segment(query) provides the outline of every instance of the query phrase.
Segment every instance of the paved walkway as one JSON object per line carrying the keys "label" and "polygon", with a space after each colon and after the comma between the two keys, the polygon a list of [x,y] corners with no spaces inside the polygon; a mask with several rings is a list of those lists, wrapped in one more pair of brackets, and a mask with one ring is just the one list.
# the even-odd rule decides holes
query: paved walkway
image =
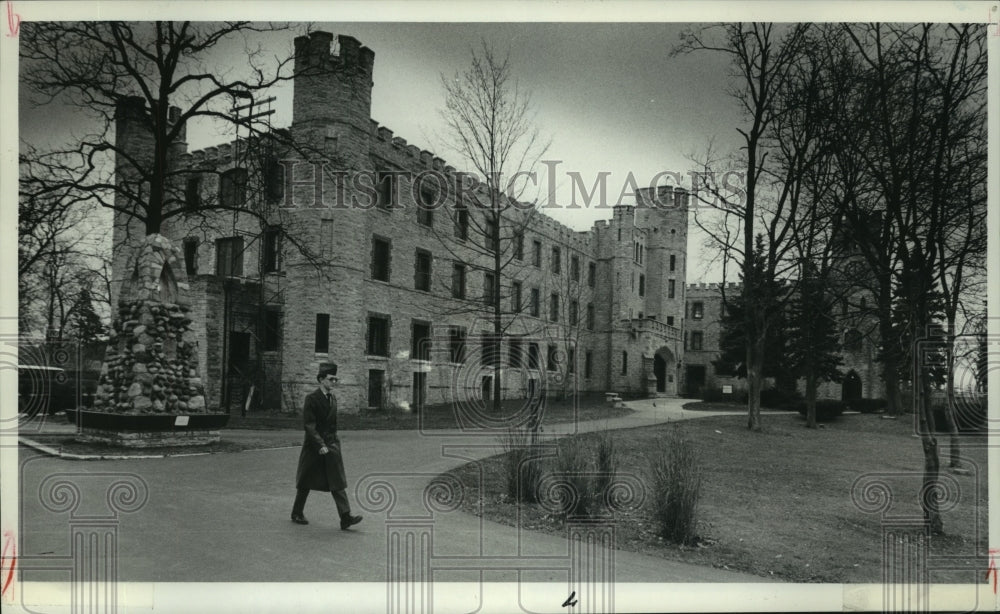
{"label": "paved walkway", "polygon": [[[485,581],[567,581],[567,574],[557,559],[568,556],[567,539],[492,523],[459,511],[436,511],[431,518],[423,504],[424,489],[435,475],[469,461],[498,453],[494,440],[472,439],[455,431],[357,431],[341,433],[352,502],[366,520],[352,531],[340,532],[331,497],[313,492],[305,510],[312,524],[299,527],[288,520],[299,446],[234,454],[88,462],[60,460],[22,448],[20,478],[21,557],[27,580],[67,581],[67,571],[36,571],[55,567],[46,560],[70,554],[69,528],[88,515],[108,514],[108,502],[117,496],[128,507],[127,488],[109,489],[116,481],[140,485],[149,496],[137,511],[118,514],[118,573],[121,580],[135,582],[298,582],[321,581],[383,582],[386,578],[389,528],[413,523],[433,526],[433,564],[451,568],[434,572],[434,581],[478,581],[485,567]],[[762,578],[620,551],[613,552],[616,582],[762,582]],[[580,423],[578,431],[640,427],[671,421],[727,413],[683,411],[681,399],[656,399],[628,403],[635,413],[624,417]],[[40,499],[46,487],[59,480],[75,485],[81,500],[74,512],[50,501],[47,508]],[[573,432],[573,425],[547,426],[547,435]],[[259,437],[260,432],[226,431],[226,438]],[[370,500],[364,507],[358,497]]]}

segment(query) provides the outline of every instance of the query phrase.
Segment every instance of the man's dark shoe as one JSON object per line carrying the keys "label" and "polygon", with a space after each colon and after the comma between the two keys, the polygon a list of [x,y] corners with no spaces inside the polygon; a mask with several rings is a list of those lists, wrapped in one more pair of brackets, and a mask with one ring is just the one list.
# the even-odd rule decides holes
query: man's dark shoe
{"label": "man's dark shoe", "polygon": [[308,520],[304,516],[303,514],[297,514],[293,513],[291,516],[292,521],[297,524],[305,525],[309,524]]}
{"label": "man's dark shoe", "polygon": [[342,530],[346,530],[350,527],[361,522],[363,518],[360,515],[356,516],[352,516],[348,514],[341,517],[341,521],[340,526]]}

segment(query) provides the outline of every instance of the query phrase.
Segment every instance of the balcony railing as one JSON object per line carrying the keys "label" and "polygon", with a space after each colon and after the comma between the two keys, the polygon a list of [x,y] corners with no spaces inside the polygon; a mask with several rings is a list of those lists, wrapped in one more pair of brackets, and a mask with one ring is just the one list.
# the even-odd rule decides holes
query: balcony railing
{"label": "balcony railing", "polygon": [[664,340],[668,340],[672,341],[681,339],[681,332],[679,328],[664,323],[653,319],[643,319],[634,318],[621,321],[625,326],[639,334],[652,334]]}

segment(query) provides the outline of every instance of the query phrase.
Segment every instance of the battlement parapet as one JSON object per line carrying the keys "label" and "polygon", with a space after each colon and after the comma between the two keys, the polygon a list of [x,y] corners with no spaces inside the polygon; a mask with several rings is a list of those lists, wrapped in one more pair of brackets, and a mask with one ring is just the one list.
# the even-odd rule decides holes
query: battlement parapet
{"label": "battlement parapet", "polygon": [[360,41],[353,37],[345,35],[337,35],[336,51],[333,44],[334,37],[332,33],[321,31],[314,31],[305,36],[295,37],[294,42],[295,56],[297,63],[301,62],[298,68],[305,69],[311,68],[318,69],[335,68],[356,70],[370,76],[372,72],[374,63],[374,52],[370,49],[361,45]]}

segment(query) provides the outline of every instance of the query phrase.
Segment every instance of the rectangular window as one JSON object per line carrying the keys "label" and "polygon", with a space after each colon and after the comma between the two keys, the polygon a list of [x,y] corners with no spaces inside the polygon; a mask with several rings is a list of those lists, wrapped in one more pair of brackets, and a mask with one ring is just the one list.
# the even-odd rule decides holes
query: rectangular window
{"label": "rectangular window", "polygon": [[332,219],[321,219],[320,224],[320,240],[321,244],[320,248],[320,252],[324,258],[332,258],[333,254],[333,248],[334,224]]}
{"label": "rectangular window", "polygon": [[561,251],[559,247],[553,246],[551,252],[551,270],[553,274],[561,274]]}
{"label": "rectangular window", "polygon": [[570,275],[572,280],[576,282],[580,281],[580,264],[579,257],[574,254],[571,258],[571,264]]}
{"label": "rectangular window", "polygon": [[515,259],[519,260],[523,260],[524,256],[523,252],[524,250],[524,235],[523,230],[517,230],[514,234],[513,241],[514,239],[514,255]]}
{"label": "rectangular window", "polygon": [[451,327],[449,330],[449,341],[450,361],[453,363],[463,363],[465,358],[464,354],[465,350],[466,332],[464,328],[458,327]]}
{"label": "rectangular window", "polygon": [[264,328],[262,338],[262,351],[278,351],[280,344],[280,311],[273,309],[266,309],[264,312]]}
{"label": "rectangular window", "polygon": [[314,353],[329,353],[329,332],[330,314],[316,314],[315,342],[314,349]]}
{"label": "rectangular window", "polygon": [[415,253],[415,271],[414,286],[416,290],[428,292],[431,290],[431,277],[432,257],[429,251],[417,249]]}
{"label": "rectangular window", "polygon": [[541,255],[542,247],[540,241],[535,240],[533,243],[533,254],[532,265],[536,267],[541,267]]}
{"label": "rectangular window", "polygon": [[592,376],[592,367],[593,363],[592,356],[592,351],[587,350],[585,354],[585,370],[584,377],[589,380]]}
{"label": "rectangular window", "polygon": [[483,231],[484,233],[484,244],[487,250],[494,253],[497,249],[497,227],[498,229],[497,220],[492,219],[485,220]]}
{"label": "rectangular window", "polygon": [[531,288],[531,303],[530,308],[531,312],[531,316],[535,317],[539,317],[540,313],[540,290],[537,288]]}
{"label": "rectangular window", "polygon": [[691,310],[692,319],[697,320],[703,319],[704,315],[704,307],[702,302],[693,302]]}
{"label": "rectangular window", "polygon": [[500,347],[499,340],[491,333],[482,333],[481,338],[481,347],[483,364],[489,366],[497,366],[500,358]]}
{"label": "rectangular window", "polygon": [[483,292],[484,290],[483,297],[484,304],[492,306],[496,304],[497,299],[495,289],[495,275],[491,272],[484,272]]}
{"label": "rectangular window", "polygon": [[465,287],[466,283],[466,268],[464,264],[457,263],[453,264],[452,285],[452,296],[455,298],[464,299],[466,294]]}
{"label": "rectangular window", "polygon": [[578,324],[578,301],[572,300],[569,306],[569,315],[570,325],[575,326]]}
{"label": "rectangular window", "polygon": [[539,347],[537,343],[530,343],[528,349],[528,368],[539,369]]}
{"label": "rectangular window", "polygon": [[382,315],[369,315],[368,320],[367,346],[366,351],[367,355],[389,357],[389,341],[390,321],[388,316]]}
{"label": "rectangular window", "polygon": [[669,326],[673,326],[674,324],[674,316],[668,316],[667,319],[667,325]]}
{"label": "rectangular window", "polygon": [[558,371],[557,346],[549,344],[547,348],[547,370],[552,371]]}
{"label": "rectangular window", "polygon": [[198,274],[198,240],[195,238],[188,238],[184,240],[184,252],[186,275],[191,276]]}
{"label": "rectangular window", "polygon": [[509,357],[508,362],[510,367],[522,367],[522,340],[516,337],[512,337],[509,341]]}
{"label": "rectangular window", "polygon": [[596,283],[596,263],[588,263],[588,286],[594,288]]}
{"label": "rectangular window", "polygon": [[388,282],[390,279],[390,266],[391,244],[389,240],[377,237],[373,237],[372,246],[371,276],[373,280]]}
{"label": "rectangular window", "polygon": [[281,232],[280,228],[274,227],[264,229],[262,244],[262,272],[265,273],[275,272],[279,270],[279,259]]}
{"label": "rectangular window", "polygon": [[570,375],[575,373],[575,348],[569,348],[567,354],[567,371]]}
{"label": "rectangular window", "polygon": [[512,282],[511,291],[511,309],[514,314],[520,313],[522,306],[522,282],[516,281]]}
{"label": "rectangular window", "polygon": [[454,233],[455,237],[463,241],[468,238],[469,218],[469,214],[468,210],[464,205],[462,206],[456,205],[454,224]]}
{"label": "rectangular window", "polygon": [[692,331],[690,339],[690,350],[703,350],[703,332],[699,331]]}
{"label": "rectangular window", "polygon": [[246,169],[240,168],[233,168],[223,173],[220,178],[219,191],[219,201],[222,207],[232,207],[236,208],[244,206],[246,201],[247,173]]}
{"label": "rectangular window", "polygon": [[669,271],[673,272],[674,270],[675,272],[676,262],[676,257],[675,255],[671,255],[669,259]]}
{"label": "rectangular window", "polygon": [[414,320],[412,324],[411,359],[420,360],[430,360],[431,350],[431,324],[428,322],[418,321]]}
{"label": "rectangular window", "polygon": [[628,375],[628,355],[627,351],[622,351],[622,362],[621,375]]}
{"label": "rectangular window", "polygon": [[560,298],[558,294],[553,293],[550,298],[550,310],[549,317],[550,321],[555,322],[559,322],[559,298]]}
{"label": "rectangular window", "polygon": [[594,307],[592,303],[588,303],[587,308],[586,320],[587,319],[586,325],[588,330],[594,330],[595,326],[595,312]]}
{"label": "rectangular window", "polygon": [[187,179],[185,193],[185,205],[188,210],[196,210],[200,208],[202,204],[201,197],[201,176],[192,176]]}
{"label": "rectangular window", "polygon": [[668,299],[675,299],[675,280],[670,279],[672,280],[668,280]]}
{"label": "rectangular window", "polygon": [[437,195],[436,191],[429,187],[422,187],[419,194],[419,201],[417,209],[417,220],[419,224],[428,227],[433,227],[433,207],[435,206]]}
{"label": "rectangular window", "polygon": [[375,180],[377,193],[377,207],[386,210],[391,209],[396,203],[396,191],[397,178],[393,173],[386,171],[377,171]]}
{"label": "rectangular window", "polygon": [[243,274],[243,237],[230,237],[216,240],[216,275],[224,277],[241,277]]}
{"label": "rectangular window", "polygon": [[638,293],[640,297],[644,296],[645,292],[645,277],[642,273],[639,276],[639,286]]}

